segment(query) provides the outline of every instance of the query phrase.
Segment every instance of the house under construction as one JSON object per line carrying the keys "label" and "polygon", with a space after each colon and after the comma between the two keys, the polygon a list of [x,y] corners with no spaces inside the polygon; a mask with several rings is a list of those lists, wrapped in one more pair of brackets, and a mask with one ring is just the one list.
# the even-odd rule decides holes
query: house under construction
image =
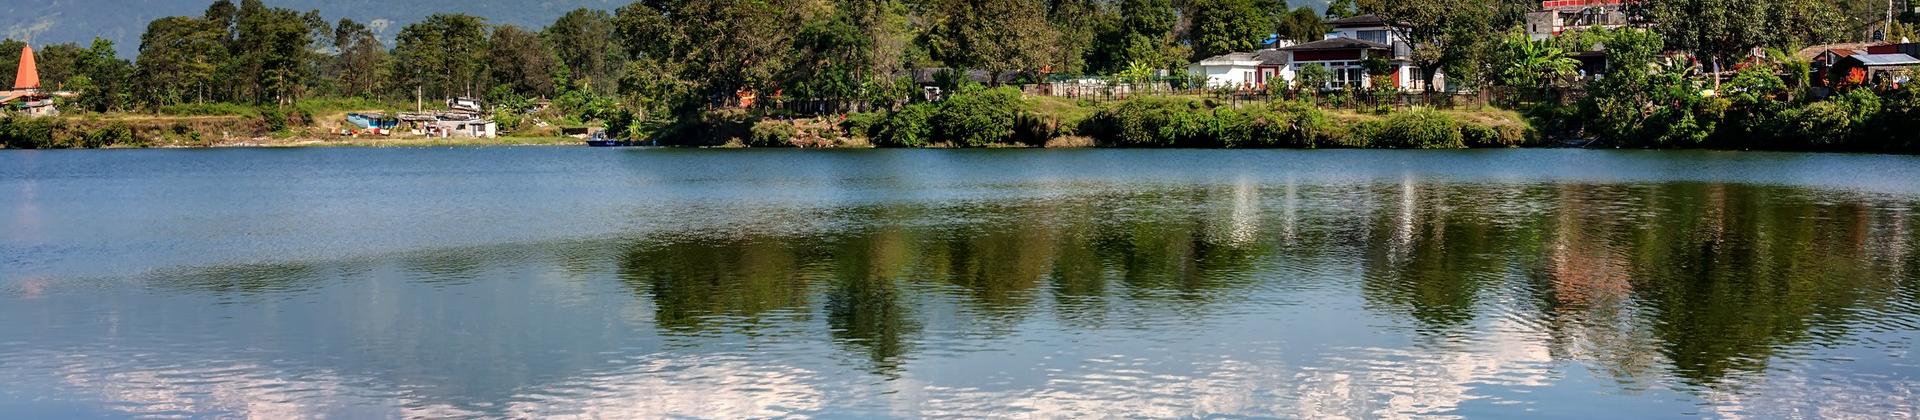
{"label": "house under construction", "polygon": [[402,113],[397,116],[401,125],[416,135],[445,138],[451,137],[468,138],[494,138],[498,136],[497,124],[489,119],[480,100],[469,98],[457,98],[446,101],[447,109],[442,111]]}
{"label": "house under construction", "polygon": [[1632,21],[1626,10],[1637,0],[1549,0],[1541,2],[1541,7],[1539,11],[1527,14],[1525,18],[1527,32],[1532,39],[1539,40],[1550,38],[1568,30],[1592,28],[1617,28],[1631,25]]}

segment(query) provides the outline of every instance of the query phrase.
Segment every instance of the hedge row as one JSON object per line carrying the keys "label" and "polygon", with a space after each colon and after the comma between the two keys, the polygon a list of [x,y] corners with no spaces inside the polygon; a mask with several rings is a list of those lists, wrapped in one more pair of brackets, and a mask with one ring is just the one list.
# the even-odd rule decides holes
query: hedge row
{"label": "hedge row", "polygon": [[113,146],[144,146],[142,142],[137,141],[134,130],[125,123],[116,122],[96,127],[88,128],[62,119],[11,117],[0,119],[0,147],[16,149],[75,148],[97,148]]}
{"label": "hedge row", "polygon": [[1445,113],[1428,110],[1414,110],[1393,113],[1383,119],[1360,119],[1356,122],[1338,121],[1325,111],[1310,104],[1295,102],[1278,102],[1239,106],[1211,104],[1203,100],[1183,98],[1146,98],[1126,101],[1103,111],[1083,124],[1081,130],[1111,147],[1269,148],[1406,148],[1439,149],[1475,147],[1514,147],[1526,142],[1527,131],[1523,123],[1487,124],[1460,121]]}
{"label": "hedge row", "polygon": [[1104,147],[1159,148],[1432,148],[1511,147],[1522,145],[1530,138],[1526,124],[1518,120],[1483,123],[1457,120],[1449,114],[1430,110],[1399,111],[1383,118],[1361,117],[1344,121],[1311,104],[1300,102],[1267,102],[1232,106],[1206,99],[1183,97],[1144,97],[1104,105],[1084,104],[1080,107],[1098,107],[1089,117],[1038,114],[1015,90],[1006,88],[963,93],[941,103],[915,103],[883,115],[856,115],[845,126],[853,133],[865,133],[877,145],[892,147],[924,147],[934,145],[973,147],[997,144],[1041,144],[1052,138],[1067,136],[1088,136]]}

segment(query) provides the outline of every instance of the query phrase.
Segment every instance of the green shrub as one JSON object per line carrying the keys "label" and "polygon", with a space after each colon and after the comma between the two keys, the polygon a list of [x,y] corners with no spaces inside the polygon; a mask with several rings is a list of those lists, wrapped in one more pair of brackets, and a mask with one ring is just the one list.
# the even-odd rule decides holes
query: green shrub
{"label": "green shrub", "polygon": [[1339,135],[1340,129],[1325,111],[1309,102],[1301,101],[1289,101],[1274,104],[1274,108],[1279,115],[1289,119],[1289,135],[1277,146],[1303,148],[1313,148],[1330,143]]}
{"label": "green shrub", "polygon": [[1264,148],[1290,146],[1298,142],[1298,134],[1293,126],[1293,121],[1287,116],[1275,112],[1272,108],[1264,106],[1250,106],[1246,107],[1220,107],[1214,111],[1215,141],[1221,146],[1233,148]]}
{"label": "green shrub", "polygon": [[1343,134],[1334,137],[1331,144],[1339,147],[1358,148],[1380,147],[1374,144],[1375,139],[1383,135],[1386,130],[1386,123],[1382,120],[1367,120],[1349,125]]}
{"label": "green shrub", "polygon": [[687,113],[680,116],[669,124],[654,131],[653,138],[663,145],[676,146],[720,146],[735,140],[750,141],[752,124],[748,121],[755,121],[745,111],[734,109]]}
{"label": "green shrub", "polygon": [[1511,124],[1486,124],[1467,122],[1462,122],[1461,131],[1465,144],[1470,147],[1485,148],[1496,148],[1517,147],[1526,142],[1526,132],[1522,126]]}
{"label": "green shrub", "polygon": [[31,118],[9,117],[0,120],[0,144],[8,148],[21,149],[32,149],[54,147],[54,135],[58,128],[56,123],[53,119],[43,118]]}
{"label": "green shrub", "polygon": [[1855,142],[1862,149],[1892,151],[1908,153],[1920,153],[1920,137],[1913,134],[1920,131],[1920,88],[1907,87],[1889,93],[1883,101],[1878,114],[1873,116],[1873,121],[1867,123],[1865,132],[1859,134],[1862,140]]}
{"label": "green shrub", "polygon": [[185,116],[235,116],[252,117],[261,115],[260,109],[256,107],[230,103],[192,103],[190,104],[182,104],[162,106],[156,109],[157,113],[164,115]]}
{"label": "green shrub", "polygon": [[850,113],[844,121],[840,122],[839,127],[844,131],[855,137],[861,137],[870,138],[872,133],[876,128],[886,117],[885,113],[874,112]]}
{"label": "green shrub", "polygon": [[277,132],[286,130],[288,126],[288,117],[287,113],[280,109],[274,108],[261,109],[260,115],[266,128],[270,131]]}
{"label": "green shrub", "polygon": [[890,113],[875,126],[870,137],[876,145],[888,147],[925,147],[931,142],[933,131],[930,121],[937,110],[932,104],[918,103],[909,105]]}
{"label": "green shrub", "polygon": [[1852,138],[1853,118],[1848,106],[1844,103],[1831,101],[1810,103],[1803,107],[1785,111],[1780,115],[1785,129],[1782,135],[1803,145],[1819,147],[1841,144]]}
{"label": "green shrub", "polygon": [[940,104],[939,112],[931,119],[935,134],[939,138],[955,142],[962,146],[978,147],[1010,140],[1014,134],[1018,119],[1026,112],[1027,106],[1020,91],[1009,86],[992,89],[971,91],[955,95]]}
{"label": "green shrub", "polygon": [[119,145],[135,145],[133,130],[126,123],[116,122],[92,131],[84,137],[84,142],[79,146],[87,148],[98,148]]}
{"label": "green shrub", "polygon": [[1429,110],[1416,110],[1407,112],[1397,113],[1388,117],[1379,131],[1368,139],[1369,146],[1384,148],[1440,149],[1457,149],[1466,147],[1459,123],[1446,114]]}
{"label": "green shrub", "polygon": [[1212,112],[1199,101],[1182,98],[1147,97],[1127,100],[1098,113],[1087,121],[1082,131],[1112,145],[1122,147],[1163,147],[1192,146],[1203,141],[1202,136],[1209,136],[1215,131],[1212,125]]}
{"label": "green shrub", "polygon": [[768,120],[759,122],[752,126],[747,144],[752,147],[782,147],[792,145],[792,141],[798,134],[798,129],[790,122]]}
{"label": "green shrub", "polygon": [[1527,106],[1519,110],[1527,123],[1539,134],[1548,138],[1576,138],[1583,136],[1581,132],[1584,128],[1581,107],[1573,105],[1563,105],[1552,101],[1548,101]]}

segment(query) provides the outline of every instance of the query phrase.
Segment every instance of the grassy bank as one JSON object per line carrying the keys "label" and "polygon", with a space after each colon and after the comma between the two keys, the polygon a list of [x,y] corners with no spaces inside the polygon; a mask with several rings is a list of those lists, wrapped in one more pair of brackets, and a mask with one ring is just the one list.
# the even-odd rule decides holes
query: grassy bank
{"label": "grassy bank", "polygon": [[418,136],[350,137],[337,134],[345,127],[345,116],[351,112],[382,112],[390,115],[412,108],[413,104],[390,103],[356,99],[322,99],[302,101],[289,106],[250,106],[214,103],[158,107],[151,113],[74,113],[50,118],[0,117],[0,148],[170,148],[193,147],[393,147],[563,145],[579,144],[579,140],[560,136],[556,127],[511,132],[500,138],[430,138]]}

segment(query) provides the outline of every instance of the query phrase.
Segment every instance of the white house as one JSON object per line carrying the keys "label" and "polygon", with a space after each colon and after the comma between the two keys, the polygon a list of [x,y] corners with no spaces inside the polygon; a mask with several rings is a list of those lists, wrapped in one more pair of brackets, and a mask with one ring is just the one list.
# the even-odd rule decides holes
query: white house
{"label": "white house", "polygon": [[[1363,15],[1329,22],[1333,29],[1321,40],[1251,53],[1235,53],[1209,58],[1189,67],[1192,74],[1205,76],[1209,87],[1238,87],[1262,89],[1271,81],[1279,80],[1291,84],[1302,66],[1325,66],[1333,76],[1324,88],[1372,88],[1372,82],[1363,64],[1367,59],[1378,58],[1386,59],[1392,69],[1388,77],[1401,91],[1424,91],[1426,87],[1418,67],[1410,63],[1411,43],[1405,39],[1404,32],[1376,15]],[[1444,89],[1444,75],[1435,75],[1437,88]]]}
{"label": "white house", "polygon": [[1296,65],[1323,65],[1334,71],[1336,83],[1371,88],[1372,83],[1360,62],[1372,58],[1384,58],[1391,64],[1392,72],[1389,77],[1399,90],[1408,91],[1426,90],[1419,69],[1409,61],[1412,43],[1405,37],[1406,30],[1376,15],[1361,15],[1328,22],[1333,29],[1324,40],[1291,47]]}
{"label": "white house", "polygon": [[1209,88],[1234,88],[1251,87],[1257,84],[1257,77],[1262,62],[1252,53],[1231,53],[1201,60],[1189,66],[1189,73],[1198,76],[1205,76],[1205,85]]}
{"label": "white house", "polygon": [[1208,58],[1189,66],[1189,74],[1206,77],[1206,86],[1210,88],[1226,88],[1256,90],[1265,88],[1270,81],[1278,81],[1284,83],[1292,79],[1292,73],[1288,70],[1289,54],[1279,49],[1267,49],[1251,53],[1232,53]]}

